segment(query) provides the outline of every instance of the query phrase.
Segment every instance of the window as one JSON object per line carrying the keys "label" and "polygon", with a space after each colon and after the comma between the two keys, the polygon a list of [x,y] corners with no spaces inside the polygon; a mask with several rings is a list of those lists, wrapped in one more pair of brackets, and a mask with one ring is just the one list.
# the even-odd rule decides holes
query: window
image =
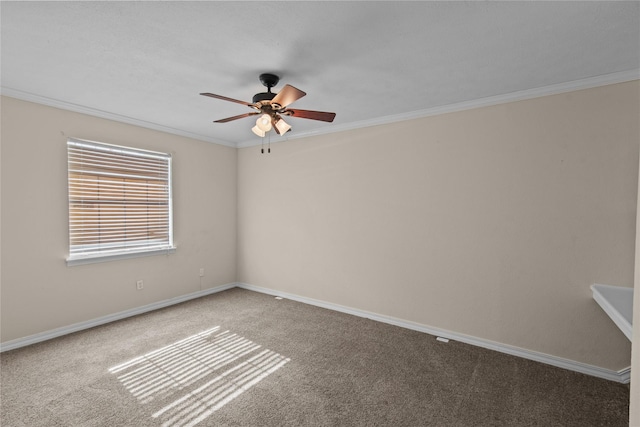
{"label": "window", "polygon": [[69,138],[67,143],[68,157],[69,221],[70,250],[67,264],[72,265],[126,257],[170,252],[174,251],[172,233],[171,156],[167,154]]}

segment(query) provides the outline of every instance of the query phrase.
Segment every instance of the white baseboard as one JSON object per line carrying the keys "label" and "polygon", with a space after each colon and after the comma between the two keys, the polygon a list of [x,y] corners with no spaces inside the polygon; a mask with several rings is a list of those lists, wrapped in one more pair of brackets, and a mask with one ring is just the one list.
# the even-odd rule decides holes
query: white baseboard
{"label": "white baseboard", "polygon": [[617,371],[610,370],[555,356],[466,335],[427,326],[420,324],[362,310],[356,309],[284,292],[269,289],[245,283],[238,283],[237,287],[284,298],[328,309],[353,315],[401,327],[460,342],[546,364],[600,378],[626,384],[630,382],[630,367]]}
{"label": "white baseboard", "polygon": [[148,312],[219,292],[236,287],[248,290],[289,299],[295,301],[381,322],[476,346],[573,371],[625,384],[630,382],[630,367],[619,371],[614,371],[575,361],[470,336],[427,326],[413,322],[408,321],[310,298],[244,283],[231,283],[203,290],[124,311],[17,339],[0,343],[0,352],[7,351],[44,341],[97,326]]}
{"label": "white baseboard", "polygon": [[206,289],[192,293],[139,307],[104,316],[94,319],[70,325],[39,333],[25,337],[0,343],[0,352],[7,351],[44,341],[104,324],[163,308],[190,300],[236,287],[236,282]]}

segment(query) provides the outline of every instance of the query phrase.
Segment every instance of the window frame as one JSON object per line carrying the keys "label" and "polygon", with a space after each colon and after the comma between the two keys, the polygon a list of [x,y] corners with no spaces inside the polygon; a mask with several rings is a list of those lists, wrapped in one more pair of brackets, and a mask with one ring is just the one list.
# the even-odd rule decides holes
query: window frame
{"label": "window frame", "polygon": [[[173,238],[173,166],[171,154],[125,146],[73,138],[68,138],[66,143],[67,151],[67,190],[68,248],[69,252],[66,261],[67,266],[104,262],[121,259],[159,255],[167,255],[175,252],[176,248]],[[118,248],[106,248],[96,244],[96,250],[82,250],[76,247],[77,252],[73,253],[74,246],[72,242],[72,197],[71,148],[103,151],[128,156],[132,159],[138,158],[154,158],[166,161],[167,179],[166,177],[167,227],[162,230],[167,232],[166,244],[159,246],[155,244],[144,246],[127,247],[123,240],[117,241],[123,244]]]}

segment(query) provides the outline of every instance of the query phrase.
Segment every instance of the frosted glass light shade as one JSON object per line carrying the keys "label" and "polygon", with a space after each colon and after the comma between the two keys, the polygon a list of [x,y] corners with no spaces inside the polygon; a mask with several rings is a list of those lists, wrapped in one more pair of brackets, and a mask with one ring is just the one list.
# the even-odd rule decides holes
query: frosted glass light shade
{"label": "frosted glass light shade", "polygon": [[253,132],[255,134],[260,137],[264,137],[266,134],[266,132],[262,130],[256,125],[251,129]]}
{"label": "frosted glass light shade", "polygon": [[291,129],[291,126],[287,124],[284,120],[280,119],[275,124],[276,129],[277,127],[278,132],[280,135],[284,135],[285,133]]}
{"label": "frosted glass light shade", "polygon": [[257,127],[264,132],[269,132],[272,128],[271,121],[271,117],[267,114],[263,114],[257,119],[256,124]]}

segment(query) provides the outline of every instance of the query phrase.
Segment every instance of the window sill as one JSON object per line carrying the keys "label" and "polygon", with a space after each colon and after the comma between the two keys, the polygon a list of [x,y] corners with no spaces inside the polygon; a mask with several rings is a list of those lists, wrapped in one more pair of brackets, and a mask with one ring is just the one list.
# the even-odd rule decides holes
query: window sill
{"label": "window sill", "polygon": [[67,258],[65,263],[68,267],[87,264],[107,262],[117,260],[150,256],[161,255],[167,255],[175,253],[176,249],[175,246],[170,248],[164,249],[151,250],[136,252],[123,252],[111,254],[94,255],[90,256]]}

